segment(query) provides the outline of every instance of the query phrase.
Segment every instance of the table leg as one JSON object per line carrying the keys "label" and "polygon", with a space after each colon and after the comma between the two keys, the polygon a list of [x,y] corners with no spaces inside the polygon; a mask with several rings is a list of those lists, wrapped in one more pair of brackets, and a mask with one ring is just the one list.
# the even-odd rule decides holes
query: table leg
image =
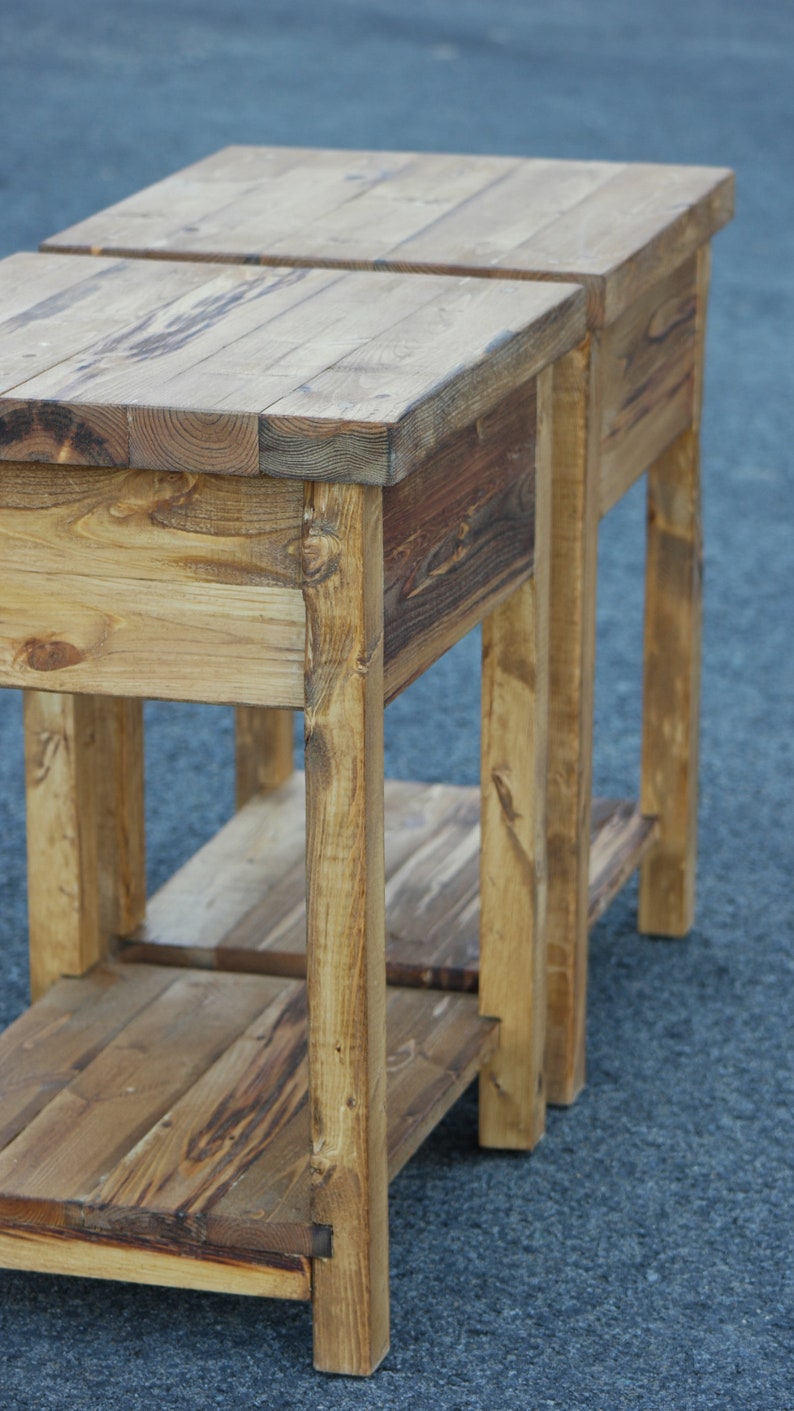
{"label": "table leg", "polygon": [[238,809],[259,792],[275,788],[284,783],[293,771],[293,714],[289,709],[240,706],[236,710],[236,803]]}
{"label": "table leg", "polygon": [[482,739],[481,743],[480,1012],[500,1019],[499,1049],[482,1073],[480,1085],[480,1143],[489,1147],[531,1149],[544,1133],[546,1099],[543,1070],[546,1017],[546,781],[547,763],[551,462],[551,376],[549,370],[538,377],[538,421],[536,447],[534,575],[483,622]]}
{"label": "table leg", "polygon": [[702,592],[702,536],[699,449],[705,322],[708,287],[708,246],[698,253],[697,340],[693,398],[693,423],[668,448],[648,471],[648,526],[646,580],[641,811],[659,818],[660,839],[641,867],[638,928],[640,932],[680,938],[691,929],[694,919],[697,842],[697,796]]}
{"label": "table leg", "polygon": [[317,484],[307,487],[304,559],[307,642],[305,711],[307,824],[307,977],[309,1012],[309,1095],[312,1137],[312,1219],[333,1229],[332,1258],[313,1261],[314,1363],[321,1371],[365,1375],[375,1369],[389,1347],[388,1267],[383,796],[383,588],[381,491],[356,485]]}
{"label": "table leg", "polygon": [[81,975],[103,956],[109,934],[135,925],[145,906],[143,831],[142,739],[139,703],[85,695],[72,695],[28,690],[24,700],[31,992],[35,1000],[61,975]]}
{"label": "table leg", "polygon": [[548,807],[549,859],[546,1075],[548,1102],[563,1105],[573,1102],[584,1083],[588,932],[588,898],[592,775],[598,526],[598,451],[599,423],[597,341],[590,338],[555,365],[552,498],[551,636]]}

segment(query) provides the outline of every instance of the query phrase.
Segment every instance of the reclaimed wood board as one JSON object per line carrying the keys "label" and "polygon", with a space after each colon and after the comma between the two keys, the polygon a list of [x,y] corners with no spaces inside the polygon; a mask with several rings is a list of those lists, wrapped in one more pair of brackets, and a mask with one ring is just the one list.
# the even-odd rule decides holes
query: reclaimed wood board
{"label": "reclaimed wood board", "polygon": [[[0,1036],[0,1267],[41,1268],[51,1272],[91,1273],[91,1250],[95,1250],[94,1275],[298,1297],[308,1297],[307,1258],[332,1255],[332,1232],[310,1220],[305,985],[290,980],[105,963],[81,979],[62,981]],[[497,1024],[479,1017],[473,998],[391,989],[387,1005],[388,1171],[393,1176],[474,1076],[497,1041]]]}
{"label": "reclaimed wood board", "polygon": [[364,273],[302,269],[254,269],[231,266],[18,253],[0,264],[0,459],[249,477],[264,474],[296,480],[328,480],[380,485],[400,482],[447,437],[491,409],[517,384],[528,380],[583,336],[583,293],[578,287],[408,277],[384,272],[375,283]]}
{"label": "reclaimed wood board", "polygon": [[733,173],[719,168],[402,152],[370,152],[237,146],[226,148],[48,239],[41,249],[75,253],[289,264],[582,281],[586,288],[592,327],[610,322],[647,289],[689,257],[732,217]]}
{"label": "reclaimed wood board", "polygon": [[[251,800],[150,899],[145,921],[119,943],[123,959],[299,977],[305,974],[305,937],[304,776],[297,770],[283,786]],[[386,933],[387,978],[392,985],[475,992],[478,985],[479,945],[479,790],[465,787],[387,780],[385,785]],[[654,820],[642,818],[632,802],[596,799],[593,803],[589,913],[589,926],[594,925],[654,842]]]}

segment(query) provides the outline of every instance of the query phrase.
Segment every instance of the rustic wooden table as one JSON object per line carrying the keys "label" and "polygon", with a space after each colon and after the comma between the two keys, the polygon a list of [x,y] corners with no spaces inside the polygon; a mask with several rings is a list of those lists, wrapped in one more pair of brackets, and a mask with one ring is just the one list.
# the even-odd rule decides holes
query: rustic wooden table
{"label": "rustic wooden table", "polygon": [[[234,147],[219,152],[45,242],[48,250],[268,264],[280,263],[582,283],[587,293],[589,336],[559,367],[555,375],[550,734],[547,1091],[550,1102],[570,1103],[584,1084],[587,932],[640,862],[639,929],[664,936],[682,936],[694,917],[700,648],[701,538],[698,447],[710,238],[733,214],[733,174],[721,169],[501,157]],[[596,575],[599,521],[646,469],[648,496],[643,732],[640,803],[591,801]],[[238,723],[238,776],[243,794],[278,772],[292,739],[288,720],[241,713]],[[465,989],[477,984],[477,923],[462,913],[454,950],[427,971],[427,982]],[[394,976],[410,973],[410,960],[396,941],[389,950]]]}
{"label": "rustic wooden table", "polygon": [[[388,1348],[387,1183],[479,1071],[483,1142],[529,1149],[543,1131],[545,815],[553,370],[585,336],[585,297],[578,286],[78,257],[38,253],[0,262],[0,685],[25,689],[32,1008],[0,1037],[0,1265],[313,1300],[316,1365],[337,1372],[369,1373]],[[252,749],[285,710],[305,709],[305,775],[274,779],[254,761],[236,818],[147,904],[144,873],[142,697],[235,703]],[[393,979],[444,973],[461,910],[472,914],[479,873],[478,810],[465,789],[396,783],[383,788],[383,707],[478,621],[484,634],[479,995],[385,984],[385,830]],[[438,859],[463,839],[454,868]]]}

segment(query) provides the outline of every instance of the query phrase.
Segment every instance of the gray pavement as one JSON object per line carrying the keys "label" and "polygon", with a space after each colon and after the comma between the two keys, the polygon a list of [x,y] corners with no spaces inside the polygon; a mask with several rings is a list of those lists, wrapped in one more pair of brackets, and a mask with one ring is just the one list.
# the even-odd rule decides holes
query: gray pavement
{"label": "gray pavement", "polygon": [[[699,912],[695,933],[683,944],[637,938],[632,890],[621,895],[592,938],[588,1089],[573,1110],[551,1112],[547,1139],[530,1159],[477,1151],[475,1098],[466,1096],[392,1188],[393,1350],[371,1383],[321,1378],[310,1370],[310,1316],[306,1307],[14,1273],[0,1274],[0,1410],[257,1408],[616,1411],[792,1411],[792,926],[793,556],[791,331],[794,326],[794,10],[789,0],[600,0],[523,0],[291,0],[98,3],[94,0],[0,3],[0,253],[34,247],[42,237],[229,141],[418,148],[726,164],[738,168],[739,218],[715,243],[705,411],[706,575]],[[161,879],[231,812],[231,714],[207,707],[147,707],[152,885]],[[638,487],[605,523],[599,592],[598,787],[631,792],[637,766],[643,505]],[[388,712],[388,766],[395,775],[477,778],[477,641],[466,641]],[[0,696],[0,1023],[26,1005],[24,847],[19,700]]]}

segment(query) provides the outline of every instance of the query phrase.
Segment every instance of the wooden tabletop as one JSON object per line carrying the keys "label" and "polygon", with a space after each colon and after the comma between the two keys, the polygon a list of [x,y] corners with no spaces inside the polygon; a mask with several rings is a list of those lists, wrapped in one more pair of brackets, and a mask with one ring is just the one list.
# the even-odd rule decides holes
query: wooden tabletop
{"label": "wooden tabletop", "polygon": [[732,217],[733,174],[719,168],[475,156],[231,146],[50,238],[41,249],[73,252],[358,268],[382,265],[395,270],[581,282],[586,286],[591,327],[609,323],[653,282],[680,264]]}
{"label": "wooden tabletop", "polygon": [[585,330],[584,298],[580,287],[306,269],[251,269],[236,265],[20,254],[0,262],[0,459],[190,470],[388,484],[403,479],[423,456],[581,340]]}

